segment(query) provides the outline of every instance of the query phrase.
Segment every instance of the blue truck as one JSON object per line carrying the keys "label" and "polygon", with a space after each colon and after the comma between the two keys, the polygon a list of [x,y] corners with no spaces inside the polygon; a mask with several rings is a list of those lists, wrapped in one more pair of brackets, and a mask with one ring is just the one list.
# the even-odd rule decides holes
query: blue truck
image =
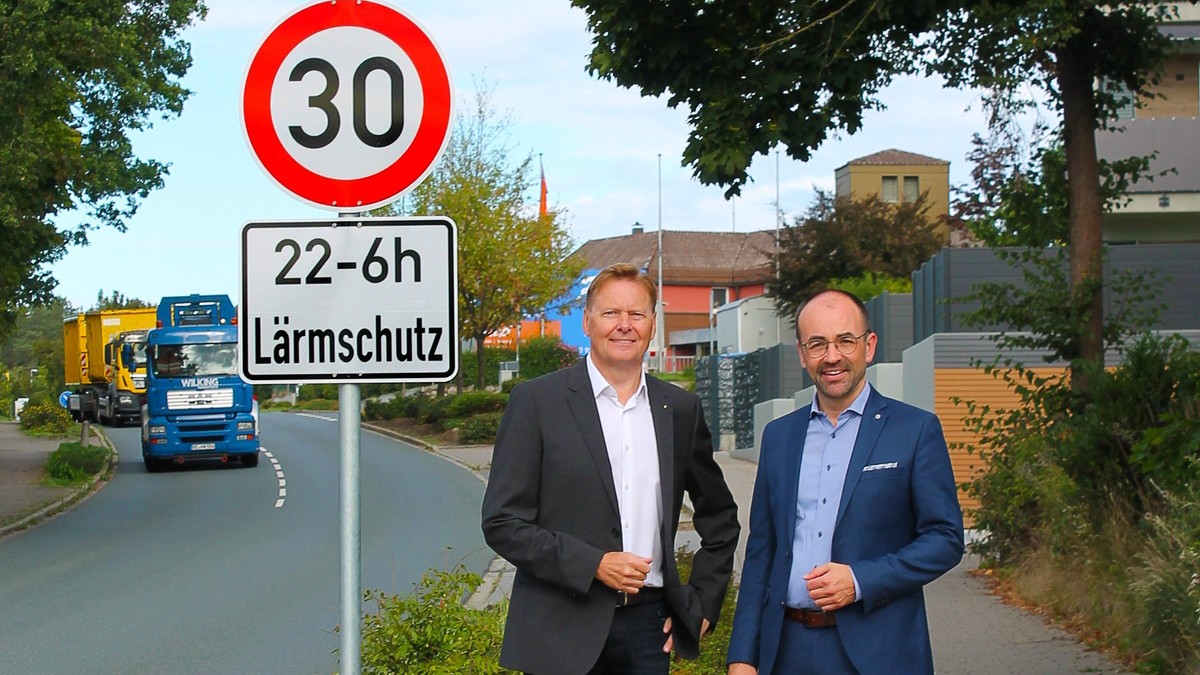
{"label": "blue truck", "polygon": [[142,409],[142,456],[147,471],[159,471],[170,464],[202,459],[226,462],[236,460],[246,467],[257,466],[259,459],[258,403],[254,398],[252,386],[240,378],[237,360],[237,324],[235,307],[226,295],[165,296],[157,309],[157,327],[148,332],[145,343],[146,375],[146,402]]}

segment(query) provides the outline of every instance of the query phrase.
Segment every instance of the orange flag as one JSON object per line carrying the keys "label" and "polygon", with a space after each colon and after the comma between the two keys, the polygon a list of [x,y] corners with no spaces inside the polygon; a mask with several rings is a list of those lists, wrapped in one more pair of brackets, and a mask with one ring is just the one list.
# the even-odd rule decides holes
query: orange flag
{"label": "orange flag", "polygon": [[539,212],[540,217],[544,218],[548,215],[547,198],[547,186],[544,171],[544,167],[541,167],[540,205]]}

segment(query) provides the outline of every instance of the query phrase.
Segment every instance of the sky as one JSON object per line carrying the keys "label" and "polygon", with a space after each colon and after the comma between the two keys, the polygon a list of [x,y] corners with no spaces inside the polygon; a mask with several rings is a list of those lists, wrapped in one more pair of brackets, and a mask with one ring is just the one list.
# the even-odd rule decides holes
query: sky
{"label": "sky", "polygon": [[[680,162],[689,130],[684,109],[669,109],[665,102],[590,76],[585,70],[592,43],[584,12],[564,0],[414,0],[390,3],[421,24],[433,38],[449,68],[459,111],[481,85],[488,88],[493,109],[509,118],[514,158],[541,157],[551,206],[561,211],[575,243],[628,234],[635,223],[654,229],[752,232],[776,227],[776,201],[788,221],[812,205],[815,189],[833,190],[835,169],[856,158],[892,147],[949,161],[951,185],[967,183],[971,167],[965,160],[972,134],[986,130],[976,93],[944,89],[938,81],[903,77],[881,93],[887,110],[868,112],[858,134],[831,136],[807,162],[792,161],[783,153],[757,157],[750,170],[753,181],[733,202],[725,201],[721,187],[701,185]],[[148,195],[123,234],[110,228],[92,232],[87,247],[74,247],[50,270],[59,283],[55,292],[76,307],[90,308],[101,291],[154,302],[163,296],[194,293],[240,294],[240,230],[248,222],[325,219],[334,213],[302,202],[277,186],[257,164],[242,132],[240,98],[249,61],[275,24],[308,2],[208,0],[208,18],[186,30],[194,62],[182,83],[193,92],[179,117],[160,121],[133,136],[136,154],[170,164],[164,187]],[[536,185],[529,195],[536,204]]]}

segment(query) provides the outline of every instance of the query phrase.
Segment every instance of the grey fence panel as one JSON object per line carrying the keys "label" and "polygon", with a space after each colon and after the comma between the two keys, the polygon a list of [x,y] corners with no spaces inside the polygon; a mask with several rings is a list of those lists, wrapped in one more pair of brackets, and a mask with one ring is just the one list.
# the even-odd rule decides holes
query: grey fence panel
{"label": "grey fence panel", "polygon": [[[952,249],[946,248],[913,273],[913,343],[919,343],[935,333],[960,332],[983,332],[1005,330],[1011,327],[996,325],[968,326],[962,316],[977,307],[978,303],[961,301],[977,284],[985,282],[1011,283],[1020,288],[1025,287],[1020,268],[1000,259],[994,249]],[[1146,272],[1159,286],[1156,301],[1164,307],[1156,322],[1146,328],[1179,330],[1200,327],[1200,243],[1111,246],[1106,256],[1105,287],[1110,289],[1116,272]],[[1112,315],[1122,300],[1106,290],[1105,297],[1106,314]],[[1046,250],[1045,256],[1057,255],[1054,250]]]}

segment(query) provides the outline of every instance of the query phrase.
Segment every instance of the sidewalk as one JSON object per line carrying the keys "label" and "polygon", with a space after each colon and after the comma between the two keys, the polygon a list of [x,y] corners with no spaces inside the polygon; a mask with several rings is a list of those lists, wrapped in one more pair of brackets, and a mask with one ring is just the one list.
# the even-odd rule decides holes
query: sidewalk
{"label": "sidewalk", "polygon": [[[1072,673],[1129,673],[1103,654],[1089,649],[1068,633],[1048,623],[1040,617],[1005,604],[989,592],[988,581],[972,572],[978,567],[978,559],[969,555],[953,570],[925,589],[935,660],[939,673],[979,675],[1056,675]],[[749,509],[757,465],[720,451],[716,456],[739,507],[739,518],[743,528],[735,563],[735,574],[740,575],[748,526]],[[406,439],[474,472],[485,483],[491,454],[491,446],[442,447],[432,448],[412,439]],[[490,568],[483,586],[470,601],[477,606],[489,604],[511,589],[513,568],[497,558]],[[692,545],[696,538],[687,520],[681,522],[677,544]],[[728,620],[733,607],[725,608],[724,620]]]}
{"label": "sidewalk", "polygon": [[58,512],[63,508],[88,492],[92,485],[77,488],[45,486],[41,484],[46,462],[50,454],[57,449],[63,440],[31,437],[21,432],[16,422],[0,422],[0,537],[26,528]]}

